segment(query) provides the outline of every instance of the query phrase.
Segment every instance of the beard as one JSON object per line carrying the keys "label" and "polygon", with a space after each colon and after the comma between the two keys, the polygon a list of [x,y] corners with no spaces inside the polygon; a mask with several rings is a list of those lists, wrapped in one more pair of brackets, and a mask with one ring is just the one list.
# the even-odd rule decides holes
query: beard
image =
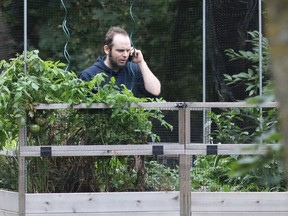
{"label": "beard", "polygon": [[108,59],[113,70],[119,70],[125,67],[126,64],[122,64],[124,65],[118,63],[113,57],[111,54],[111,51],[108,56]]}

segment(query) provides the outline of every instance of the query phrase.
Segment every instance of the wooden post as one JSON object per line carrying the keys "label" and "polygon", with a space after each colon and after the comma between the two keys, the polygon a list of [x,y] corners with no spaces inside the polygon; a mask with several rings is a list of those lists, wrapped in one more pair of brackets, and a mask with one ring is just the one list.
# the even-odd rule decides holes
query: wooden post
{"label": "wooden post", "polygon": [[[191,163],[191,159],[190,155],[187,155],[183,154],[185,155],[180,155],[179,168],[179,176],[180,200],[180,216],[190,216],[191,214],[191,190],[190,175]],[[179,143],[185,145],[185,150],[186,148],[186,144],[191,142],[190,141],[190,110],[186,108],[185,102],[183,106],[179,108],[179,116],[178,114],[179,121]]]}
{"label": "wooden post", "polygon": [[26,126],[24,126],[19,129],[19,143],[18,162],[18,202],[19,206],[18,215],[21,216],[25,216],[26,208],[26,204],[25,206],[26,200],[26,167],[25,156],[20,156],[21,147],[26,145]]}

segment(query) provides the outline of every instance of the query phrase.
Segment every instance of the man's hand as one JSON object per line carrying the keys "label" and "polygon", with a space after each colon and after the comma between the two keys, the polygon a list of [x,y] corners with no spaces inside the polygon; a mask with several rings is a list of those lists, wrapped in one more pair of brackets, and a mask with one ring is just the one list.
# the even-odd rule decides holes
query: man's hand
{"label": "man's hand", "polygon": [[135,63],[139,63],[143,61],[144,61],[143,55],[141,51],[142,50],[138,50],[132,47],[130,52],[130,56],[132,56],[132,61]]}
{"label": "man's hand", "polygon": [[130,52],[130,56],[131,54],[134,56],[132,60],[133,62],[138,64],[139,66],[143,77],[145,89],[152,94],[156,96],[158,96],[161,92],[161,84],[159,80],[157,78],[152,72],[145,61],[142,53],[141,50],[138,50],[132,47]]}

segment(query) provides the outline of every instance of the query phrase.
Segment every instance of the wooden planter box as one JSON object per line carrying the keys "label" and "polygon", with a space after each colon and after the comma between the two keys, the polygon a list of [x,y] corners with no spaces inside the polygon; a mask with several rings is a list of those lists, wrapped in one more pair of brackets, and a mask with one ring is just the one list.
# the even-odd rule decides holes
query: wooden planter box
{"label": "wooden planter box", "polygon": [[[203,143],[199,144],[190,142],[190,110],[197,108],[226,107],[253,107],[244,103],[190,103],[175,107],[175,103],[149,103],[147,104],[137,104],[133,107],[160,108],[169,108],[178,110],[179,126],[179,142],[166,144],[157,143],[153,143],[149,145],[119,145],[115,146],[111,145],[99,146],[95,145],[81,146],[26,146],[25,131],[23,128],[19,131],[20,142],[18,155],[19,171],[19,193],[15,192],[0,191],[0,216],[41,216],[45,215],[58,216],[66,216],[70,215],[85,216],[158,216],[252,216],[288,216],[288,192],[195,192],[191,192],[191,181],[190,177],[191,165],[191,155],[209,155],[213,154],[224,155],[247,154],[264,154],[269,146],[275,146],[275,144],[270,145],[268,144],[255,150],[251,149],[247,150],[243,149],[248,144],[224,144],[226,145]],[[179,155],[179,191],[167,192],[124,192],[102,193],[56,193],[26,194],[26,182],[25,157],[37,157],[42,156],[43,150],[49,150],[49,156],[100,156],[123,155],[154,155],[155,146],[159,148],[159,144],[162,150],[160,155]],[[39,105],[36,109],[64,109],[69,108],[65,105],[61,104],[55,104],[53,105]],[[102,104],[94,104],[91,108],[107,108]],[[74,109],[87,108],[85,105],[76,105]],[[278,105],[274,103],[264,107],[275,107]]]}
{"label": "wooden planter box", "polygon": [[[179,192],[175,191],[171,192],[124,192],[102,193],[74,193],[26,194],[26,216],[40,216],[44,215],[59,216],[77,215],[78,216],[93,216],[91,215],[103,216],[180,216],[180,211]],[[229,216],[233,215],[238,216],[288,216],[288,192],[208,192],[192,192],[191,211],[192,216],[221,216],[225,215]],[[0,216],[14,216],[18,215],[18,193],[0,190]]]}

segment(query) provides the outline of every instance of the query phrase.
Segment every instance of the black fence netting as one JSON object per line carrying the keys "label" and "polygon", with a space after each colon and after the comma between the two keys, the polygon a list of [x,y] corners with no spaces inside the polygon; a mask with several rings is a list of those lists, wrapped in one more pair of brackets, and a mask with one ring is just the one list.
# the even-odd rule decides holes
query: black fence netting
{"label": "black fence netting", "polygon": [[[248,31],[258,31],[258,0],[234,1],[206,1],[205,20],[203,18],[203,1],[184,0],[180,1],[173,0],[145,1],[130,0],[114,1],[110,0],[100,1],[88,1],[84,2],[76,0],[62,1],[27,0],[27,23],[28,27],[27,36],[28,50],[38,49],[43,59],[59,60],[70,65],[68,69],[78,73],[94,63],[99,55],[103,55],[103,38],[109,27],[114,26],[124,27],[131,35],[133,44],[136,48],[141,49],[151,69],[160,80],[162,84],[162,96],[168,101],[202,101],[202,71],[203,65],[202,54],[203,36],[202,38],[203,20],[206,23],[206,79],[207,101],[233,101],[243,99],[247,94],[242,83],[231,87],[224,81],[223,74],[233,75],[248,69],[250,62],[243,60],[231,61],[225,52],[227,49],[242,50],[252,49],[251,44],[247,43],[249,36]],[[2,2],[0,11],[1,21],[1,42],[0,59],[8,59],[23,51],[24,1],[7,0]]]}
{"label": "black fence netting", "polygon": [[[218,99],[218,101],[235,101],[244,99],[249,95],[245,91],[245,86],[243,82],[240,82],[233,86],[228,86],[224,79],[224,74],[232,75],[247,71],[252,66],[252,62],[244,58],[239,58],[233,61],[231,59],[226,52],[228,49],[232,49],[236,51],[247,51],[252,49],[251,43],[247,42],[248,40],[252,40],[248,32],[259,31],[259,18],[258,20],[259,6],[257,0],[237,1],[223,0],[225,1],[217,1],[209,0],[207,3],[207,41],[208,45],[206,51],[208,58],[209,69],[213,88],[208,88],[208,91],[212,91],[214,92],[207,95],[213,100]],[[256,67],[258,62],[254,63]],[[254,38],[254,39],[258,40],[258,38]],[[257,57],[258,50],[256,54]]]}
{"label": "black fence netting", "polygon": [[[150,68],[160,81],[162,86],[160,96],[167,101],[174,101],[199,102],[203,101],[203,87],[206,91],[206,101],[215,102],[237,101],[246,98],[249,94],[245,80],[228,84],[224,74],[231,76],[251,69],[255,73],[259,73],[258,61],[252,62],[248,59],[242,58],[231,60],[232,51],[249,51],[256,57],[257,44],[250,41],[258,41],[259,19],[258,0],[205,0],[206,7],[203,11],[203,0],[197,0],[95,0],[91,1],[69,0],[27,0],[27,41],[24,41],[24,1],[10,0],[0,1],[0,59],[8,60],[23,51],[26,42],[28,51],[39,50],[39,55],[43,60],[60,61],[66,64],[68,70],[77,74],[94,63],[99,55],[103,55],[103,40],[108,29],[112,26],[121,26],[127,30],[135,47],[143,52],[144,57]],[[164,190],[177,190],[177,176],[174,169],[178,161],[178,156],[168,158],[158,157],[126,157],[74,157],[28,158],[28,188],[30,192],[54,192],[103,191]],[[223,110],[217,109],[214,116],[206,113],[201,109],[191,110],[191,142],[224,142],[220,136],[213,140],[211,138],[213,132],[219,130],[215,122],[211,123]],[[179,142],[178,110],[165,109],[163,113],[167,122],[173,126],[173,132],[162,126],[158,121],[153,122],[153,131],[160,136],[162,142]],[[31,136],[29,142],[39,146],[39,140],[49,145],[52,138],[63,138],[68,142],[58,144],[71,144],[71,139],[62,136],[69,136],[66,130],[69,123],[64,115],[63,122],[55,125],[45,125],[50,127],[49,131],[42,137],[29,131]],[[148,181],[144,173],[143,163],[157,173],[149,173]],[[235,138],[241,128],[245,128],[246,121],[236,121],[239,126],[235,131]],[[42,115],[46,117],[50,113],[56,122],[55,115],[47,111]],[[205,68],[206,79],[203,83],[203,68]],[[259,94],[257,82],[254,94]],[[62,135],[55,131],[63,127]],[[134,168],[136,163],[140,163],[136,173]],[[203,40],[206,45],[203,59]],[[163,177],[163,169],[167,171],[167,175]],[[157,182],[152,179],[156,178],[163,179]],[[207,135],[202,131],[205,125]],[[205,38],[203,38],[203,28],[205,28]],[[249,118],[253,123],[253,127],[258,125]],[[153,163],[156,159],[162,163]],[[74,145],[79,144],[73,139]],[[232,116],[235,112],[226,114]],[[226,139],[227,143],[234,141]],[[169,165],[162,168],[162,164]],[[248,130],[255,131],[254,127]],[[225,123],[229,124],[226,118]]]}

